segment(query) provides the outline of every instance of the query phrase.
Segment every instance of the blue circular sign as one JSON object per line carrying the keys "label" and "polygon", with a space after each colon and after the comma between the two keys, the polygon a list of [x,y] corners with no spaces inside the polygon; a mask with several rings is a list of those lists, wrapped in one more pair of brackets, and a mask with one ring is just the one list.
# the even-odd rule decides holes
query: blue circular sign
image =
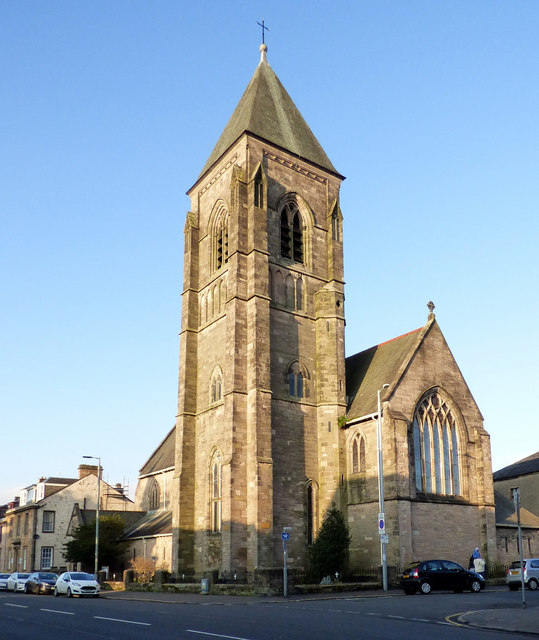
{"label": "blue circular sign", "polygon": [[382,530],[385,528],[385,524],[383,519],[380,519],[379,522],[379,529]]}
{"label": "blue circular sign", "polygon": [[288,540],[290,536],[291,535],[287,532],[282,532],[281,536],[282,538],[282,540]]}

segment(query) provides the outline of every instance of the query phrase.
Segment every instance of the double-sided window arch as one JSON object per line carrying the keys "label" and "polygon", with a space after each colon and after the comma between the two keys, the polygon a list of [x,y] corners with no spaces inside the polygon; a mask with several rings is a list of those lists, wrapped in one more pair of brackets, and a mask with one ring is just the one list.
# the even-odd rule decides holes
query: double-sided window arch
{"label": "double-sided window arch", "polygon": [[221,367],[218,364],[214,369],[211,376],[210,383],[210,404],[215,404],[221,401],[223,397],[223,375]]}
{"label": "double-sided window arch", "polygon": [[297,360],[290,363],[287,369],[286,377],[288,385],[288,394],[291,398],[300,399],[307,396],[307,383],[309,376],[307,369]]}
{"label": "double-sided window arch", "polygon": [[366,442],[365,437],[361,432],[357,431],[352,436],[350,442],[350,473],[355,474],[364,473],[366,470]]}
{"label": "double-sided window arch", "polygon": [[415,472],[415,484],[418,491],[426,493],[446,495],[462,495],[461,484],[461,466],[459,448],[459,437],[456,413],[450,402],[439,389],[433,389],[426,394],[417,405],[414,415],[413,424],[413,437]]}
{"label": "double-sided window arch", "polygon": [[280,256],[295,262],[304,263],[304,223],[297,203],[295,199],[289,199],[284,204],[281,210],[280,217]]}

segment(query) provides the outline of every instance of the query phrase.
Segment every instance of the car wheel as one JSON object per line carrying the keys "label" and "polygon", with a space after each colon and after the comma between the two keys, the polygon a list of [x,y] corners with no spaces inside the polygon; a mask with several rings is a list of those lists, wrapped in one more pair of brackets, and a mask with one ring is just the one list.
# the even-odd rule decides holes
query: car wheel
{"label": "car wheel", "polygon": [[537,590],[538,586],[538,581],[532,578],[528,581],[527,585],[530,590]]}
{"label": "car wheel", "polygon": [[68,598],[71,598],[72,597],[72,593],[70,587],[68,587],[67,590],[66,594]]}
{"label": "car wheel", "polygon": [[29,593],[28,587],[25,583],[24,588],[24,593],[27,594]]}
{"label": "car wheel", "polygon": [[54,589],[54,596],[57,597],[59,596],[59,593],[56,587]]}
{"label": "car wheel", "polygon": [[421,583],[420,588],[422,594],[427,594],[431,593],[432,588],[430,582],[426,581],[425,581]]}
{"label": "car wheel", "polygon": [[477,580],[473,580],[470,585],[470,588],[472,592],[477,593],[481,590],[481,583]]}
{"label": "car wheel", "polygon": [[509,584],[508,586],[511,591],[515,591],[519,588],[517,584]]}

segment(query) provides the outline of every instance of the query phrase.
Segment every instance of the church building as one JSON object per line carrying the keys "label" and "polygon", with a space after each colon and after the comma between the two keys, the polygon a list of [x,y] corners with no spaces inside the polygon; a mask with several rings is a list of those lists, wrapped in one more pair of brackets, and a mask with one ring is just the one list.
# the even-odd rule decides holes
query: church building
{"label": "church building", "polygon": [[477,545],[485,558],[496,558],[496,539],[490,444],[480,412],[441,333],[431,305],[425,326],[346,359],[342,214],[339,197],[342,175],[336,170],[267,61],[267,47],[263,43],[259,65],[198,178],[188,192],[192,206],[186,217],[180,348],[178,414],[175,428],[165,440],[169,451],[174,437],[173,471],[167,458],[170,476],[171,568],[176,575],[235,574],[249,580],[261,580],[282,565],[282,532],[289,532],[288,561],[290,568],[303,568],[327,509],[334,503],[345,515],[351,530],[350,567],[371,567],[380,564],[377,424],[379,391],[383,411],[382,440],[388,565],[397,568],[414,559],[442,557],[464,563]]}

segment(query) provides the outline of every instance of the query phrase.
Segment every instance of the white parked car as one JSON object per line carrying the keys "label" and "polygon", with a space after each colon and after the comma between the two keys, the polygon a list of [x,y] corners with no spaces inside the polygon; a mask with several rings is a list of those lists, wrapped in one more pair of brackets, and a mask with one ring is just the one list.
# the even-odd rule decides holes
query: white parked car
{"label": "white parked car", "polygon": [[0,573],[0,590],[7,590],[7,579],[9,578],[10,574],[8,573]]}
{"label": "white parked car", "polygon": [[95,579],[94,575],[82,572],[65,572],[60,575],[57,580],[54,589],[54,595],[57,596],[64,594],[69,597],[76,595],[80,597],[85,596],[99,597],[100,585]]}
{"label": "white parked car", "polygon": [[7,591],[11,591],[15,592],[19,591],[24,592],[26,583],[30,575],[29,573],[24,573],[14,572],[8,577],[7,582]]}

